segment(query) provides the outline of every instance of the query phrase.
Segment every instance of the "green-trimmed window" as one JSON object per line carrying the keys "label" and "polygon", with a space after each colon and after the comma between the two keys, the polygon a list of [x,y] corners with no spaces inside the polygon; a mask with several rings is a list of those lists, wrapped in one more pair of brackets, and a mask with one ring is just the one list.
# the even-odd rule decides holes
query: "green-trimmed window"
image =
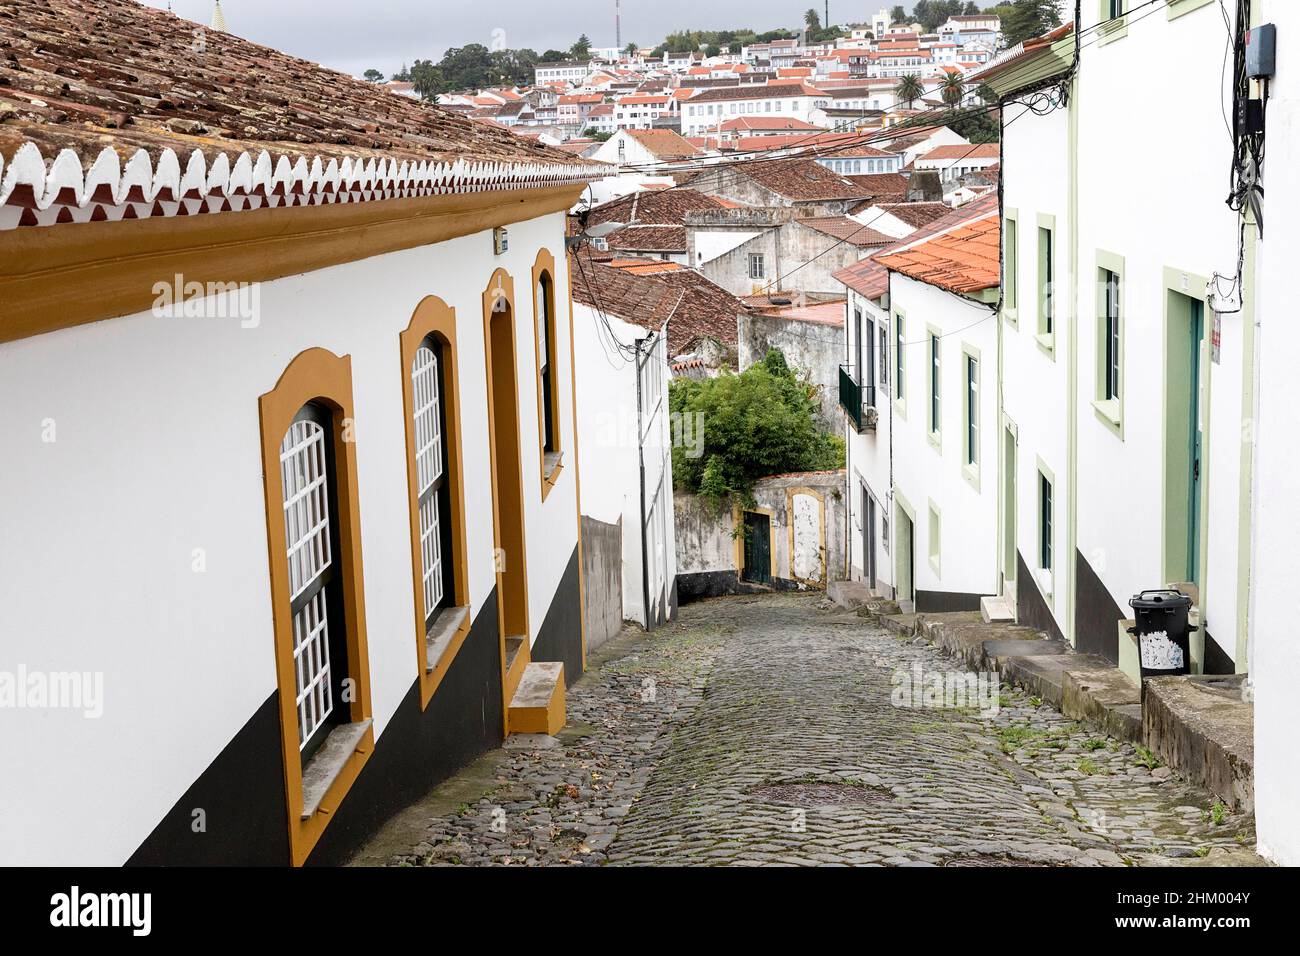
{"label": "green-trimmed window", "polygon": [[1054,283],[1054,236],[1052,227],[1039,226],[1038,233],[1039,323],[1038,331],[1040,335],[1052,335],[1054,331],[1055,310]]}
{"label": "green-trimmed window", "polygon": [[906,367],[904,334],[905,336],[905,322],[902,314],[895,314],[895,394],[899,401],[903,401],[905,397],[905,377]]}
{"label": "green-trimmed window", "polygon": [[1101,330],[1102,336],[1098,356],[1101,363],[1099,371],[1099,398],[1104,401],[1117,401],[1120,397],[1121,378],[1120,357],[1121,316],[1120,311],[1120,275],[1108,269],[1100,269],[1099,273],[1102,302]]}
{"label": "green-trimmed window", "polygon": [[930,390],[929,429],[932,436],[937,436],[940,432],[941,420],[940,397],[940,383],[941,377],[940,338],[938,334],[932,332],[929,336],[930,368]]}
{"label": "green-trimmed window", "polygon": [[965,358],[966,384],[966,464],[973,467],[978,465],[978,409],[979,361],[973,355],[967,354]]}
{"label": "green-trimmed window", "polygon": [[1015,311],[1018,306],[1018,224],[1015,218],[1007,218],[1005,222],[1004,235],[1005,245],[1004,254],[1005,284],[1004,307],[1010,311]]}
{"label": "green-trimmed window", "polygon": [[1053,488],[1051,480],[1040,471],[1039,476],[1039,514],[1038,561],[1040,569],[1051,572],[1053,564]]}

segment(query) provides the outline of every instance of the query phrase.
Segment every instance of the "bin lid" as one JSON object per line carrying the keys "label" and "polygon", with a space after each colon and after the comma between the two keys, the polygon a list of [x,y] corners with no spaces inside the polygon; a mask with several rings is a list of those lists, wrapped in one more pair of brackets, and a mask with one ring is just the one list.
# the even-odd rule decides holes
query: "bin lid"
{"label": "bin lid", "polygon": [[1172,589],[1154,589],[1144,591],[1130,599],[1129,604],[1134,610],[1171,610],[1179,608],[1189,607],[1193,604],[1191,597],[1179,591]]}

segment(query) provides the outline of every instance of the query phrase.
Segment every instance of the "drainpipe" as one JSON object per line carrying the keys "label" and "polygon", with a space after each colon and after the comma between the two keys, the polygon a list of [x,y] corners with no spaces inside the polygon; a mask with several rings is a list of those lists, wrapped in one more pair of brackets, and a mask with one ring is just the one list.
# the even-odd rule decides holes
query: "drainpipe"
{"label": "drainpipe", "polygon": [[648,552],[646,538],[647,519],[646,508],[646,473],[644,455],[643,395],[642,386],[642,339],[637,339],[634,344],[637,405],[637,434],[639,477],[640,548],[642,565],[642,587],[644,626],[647,631],[651,630],[649,586]]}

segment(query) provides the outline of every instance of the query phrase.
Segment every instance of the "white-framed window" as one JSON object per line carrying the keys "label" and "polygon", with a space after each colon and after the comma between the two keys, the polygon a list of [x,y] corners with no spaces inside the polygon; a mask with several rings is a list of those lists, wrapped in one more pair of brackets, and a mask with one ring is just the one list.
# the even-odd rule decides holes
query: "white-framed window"
{"label": "white-framed window", "polygon": [[332,415],[325,408],[310,403],[298,413],[283,439],[279,449],[292,625],[299,749],[304,765],[338,721],[336,711],[342,677],[347,674],[340,587],[335,561],[338,540],[331,520],[334,513],[334,470],[332,456]]}
{"label": "white-framed window", "polygon": [[451,575],[449,517],[450,513],[449,486],[446,470],[445,373],[442,344],[433,336],[428,336],[418,349],[411,369],[422,583],[424,599],[426,629],[450,602],[453,594]]}
{"label": "white-framed window", "polygon": [[1120,396],[1120,276],[1114,271],[1103,269],[1101,273],[1103,297],[1104,319],[1101,378],[1102,382],[1101,398],[1106,401],[1117,401]]}
{"label": "white-framed window", "polygon": [[765,255],[761,253],[751,253],[749,256],[749,275],[751,279],[761,279],[765,278]]}

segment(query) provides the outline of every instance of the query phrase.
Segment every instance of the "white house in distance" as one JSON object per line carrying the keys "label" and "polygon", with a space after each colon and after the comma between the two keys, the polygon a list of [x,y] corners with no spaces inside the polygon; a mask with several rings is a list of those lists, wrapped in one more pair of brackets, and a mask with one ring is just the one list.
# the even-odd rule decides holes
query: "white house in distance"
{"label": "white house in distance", "polygon": [[683,136],[691,137],[717,131],[725,121],[743,116],[767,116],[798,119],[807,122],[813,122],[813,113],[829,105],[830,97],[822,91],[801,81],[763,84],[744,84],[734,87],[718,87],[701,90],[681,105],[681,127]]}
{"label": "white house in distance", "polygon": [[616,166],[621,170],[627,168],[642,172],[671,171],[671,165],[699,156],[700,150],[674,131],[666,129],[620,129],[591,155],[592,160]]}
{"label": "white house in distance", "polygon": [[996,379],[997,325],[987,319],[997,304],[999,219],[995,194],[971,203],[858,264],[835,274],[849,291],[847,353],[840,377],[840,397],[846,420],[849,527],[846,568],[848,576],[921,611],[973,610],[998,587],[995,541],[997,512],[996,397],[989,387]]}
{"label": "white house in distance", "polygon": [[[24,30],[6,39],[24,70],[0,66],[7,93],[30,101],[0,143],[0,357],[1,527],[0,668],[55,675],[99,689],[97,712],[37,706],[4,711],[7,771],[0,779],[0,861],[9,864],[293,864],[338,861],[388,815],[514,731],[553,732],[563,720],[563,690],[584,668],[573,367],[564,220],[593,169],[570,155],[223,33],[208,33],[203,54],[193,51],[192,23],[150,7],[93,0],[12,0]],[[58,124],[37,92],[79,72],[77,122]],[[205,103],[154,108],[158,83],[204,85]],[[248,140],[206,135],[212,108],[259,133]],[[51,612],[74,597],[95,621]],[[311,102],[311,126],[283,104]],[[149,61],[151,73],[127,78],[127,63]],[[131,124],[100,125],[127,110]],[[176,63],[186,77],[159,76]]]}

